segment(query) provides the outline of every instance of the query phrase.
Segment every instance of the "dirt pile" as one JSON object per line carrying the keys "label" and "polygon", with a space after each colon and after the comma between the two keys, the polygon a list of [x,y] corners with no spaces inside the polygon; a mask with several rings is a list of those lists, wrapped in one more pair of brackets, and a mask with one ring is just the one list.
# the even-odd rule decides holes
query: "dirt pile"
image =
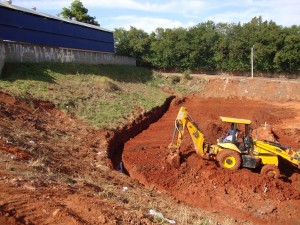
{"label": "dirt pile", "polygon": [[300,84],[299,80],[289,80],[276,78],[272,79],[262,78],[255,78],[224,76],[203,76],[208,82],[205,86],[201,96],[207,97],[236,98],[243,99],[262,100],[279,102],[292,101],[299,101],[300,97],[299,88]]}
{"label": "dirt pile", "polygon": [[276,142],[277,140],[277,138],[272,129],[270,125],[265,124],[264,126],[259,127],[252,132],[252,136],[254,136],[259,140],[265,140],[273,142]]}
{"label": "dirt pile", "polygon": [[[68,171],[76,171],[83,170],[88,165],[95,162],[95,158],[102,151],[104,155],[107,149],[100,144],[106,143],[105,132],[99,131],[84,123],[74,116],[70,117],[54,107],[52,103],[34,100],[30,100],[22,101],[14,98],[4,93],[0,92],[0,116],[5,119],[0,120],[1,143],[4,149],[9,152],[15,151],[18,157],[30,159],[33,161],[39,160],[44,167],[48,167],[53,170],[68,173]],[[80,159],[81,165],[77,164]]]}
{"label": "dirt pile", "polygon": [[[193,118],[201,128],[208,142],[213,143],[227,131],[228,127],[220,121],[219,116],[224,116],[248,119],[254,121],[254,126],[266,123],[274,125],[277,138],[283,144],[291,145],[295,148],[299,147],[297,125],[286,123],[292,118],[298,118],[300,112],[296,110],[300,103],[292,103],[296,106],[287,108],[278,103],[274,104],[262,101],[229,99],[225,100],[220,98],[205,99],[200,96],[194,95],[187,97],[184,102],[175,102],[164,116],[157,122],[153,124],[146,130],[125,144],[122,158],[125,166],[131,176],[147,186],[154,185],[160,190],[164,190],[173,195],[180,201],[186,202],[216,212],[228,214],[239,218],[252,221],[258,224],[296,224],[300,222],[297,210],[300,205],[300,193],[299,184],[300,174],[294,172],[292,167],[284,171],[291,171],[278,180],[269,179],[260,175],[258,170],[243,169],[236,171],[230,171],[222,169],[213,161],[203,160],[195,153],[190,137],[186,134],[181,150],[182,162],[180,169],[171,168],[165,160],[169,152],[167,147],[171,140],[174,127],[174,122],[180,106],[185,106]],[[291,132],[285,135],[277,135],[282,133],[288,126]]]}
{"label": "dirt pile", "polygon": [[[108,191],[106,186],[116,183],[121,186],[127,186],[132,188],[135,184],[125,178],[118,178],[118,172],[112,171],[106,166],[109,161],[106,155],[107,151],[106,132],[97,130],[84,123],[74,116],[69,116],[55,108],[51,103],[33,100],[19,100],[4,93],[0,92],[0,205],[0,224],[115,224],[119,223],[128,224],[136,223],[147,224],[152,223],[146,216],[145,219],[142,212],[138,217],[129,207],[128,208],[114,200],[113,193]],[[121,202],[127,197],[120,197]],[[94,184],[95,179],[99,184]],[[108,200],[106,196],[111,196]]]}

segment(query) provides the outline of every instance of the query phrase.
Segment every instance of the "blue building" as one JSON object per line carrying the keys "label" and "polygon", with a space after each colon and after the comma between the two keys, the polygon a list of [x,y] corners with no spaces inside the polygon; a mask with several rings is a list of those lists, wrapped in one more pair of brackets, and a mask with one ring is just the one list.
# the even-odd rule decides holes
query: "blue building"
{"label": "blue building", "polygon": [[18,42],[22,42],[40,45],[48,45],[48,46],[87,50],[114,53],[114,43],[113,32],[107,30],[97,26],[76,21],[62,18],[39,12],[33,9],[28,9],[12,5],[8,1],[0,4],[0,40],[6,40]]}

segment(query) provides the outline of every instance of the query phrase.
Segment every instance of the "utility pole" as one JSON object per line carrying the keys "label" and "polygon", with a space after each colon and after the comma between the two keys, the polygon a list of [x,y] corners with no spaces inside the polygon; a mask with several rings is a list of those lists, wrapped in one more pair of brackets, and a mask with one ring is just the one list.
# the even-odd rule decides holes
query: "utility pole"
{"label": "utility pole", "polygon": [[253,62],[254,48],[254,44],[251,48],[251,76],[253,79]]}

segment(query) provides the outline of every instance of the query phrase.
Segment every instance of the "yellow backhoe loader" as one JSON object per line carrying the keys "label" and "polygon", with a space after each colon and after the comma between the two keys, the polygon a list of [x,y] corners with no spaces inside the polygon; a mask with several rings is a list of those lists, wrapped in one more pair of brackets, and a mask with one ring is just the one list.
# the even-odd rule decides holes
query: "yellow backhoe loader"
{"label": "yellow backhoe loader", "polygon": [[[279,157],[300,168],[300,151],[295,151],[278,143],[266,141],[252,140],[250,126],[251,122],[250,120],[225,117],[219,117],[224,122],[231,123],[232,129],[231,138],[225,139],[221,138],[217,140],[217,144],[213,145],[205,143],[203,134],[199,127],[189,114],[185,107],[181,107],[175,121],[175,127],[172,141],[170,145],[169,144],[170,153],[167,158],[167,162],[176,168],[180,167],[180,149],[183,139],[185,129],[186,127],[193,141],[196,153],[206,159],[213,159],[218,161],[221,167],[227,169],[236,170],[241,167],[254,168],[261,168],[261,173],[276,178],[280,177],[280,172],[278,167]],[[237,127],[243,127],[243,131],[239,130]],[[176,143],[174,143],[176,136],[177,135]],[[238,135],[242,133],[242,136]]]}

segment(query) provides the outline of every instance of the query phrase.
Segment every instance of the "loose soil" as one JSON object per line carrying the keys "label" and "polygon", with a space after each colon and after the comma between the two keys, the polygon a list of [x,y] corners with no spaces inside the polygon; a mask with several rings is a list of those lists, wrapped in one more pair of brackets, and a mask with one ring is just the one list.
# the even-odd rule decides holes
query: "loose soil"
{"label": "loose soil", "polygon": [[[300,179],[299,170],[281,161],[280,166],[283,175],[277,180],[261,176],[258,170],[242,169],[235,171],[221,169],[216,162],[202,159],[194,152],[191,140],[187,134],[181,149],[182,163],[179,169],[172,168],[165,161],[168,151],[167,146],[171,142],[174,126],[174,121],[181,106],[185,106],[203,131],[206,141],[213,143],[229,128],[220,122],[219,116],[224,116],[251,119],[255,128],[264,124],[269,135],[259,129],[253,134],[258,138],[272,138],[295,149],[300,149],[300,102],[299,82],[295,81],[260,79],[254,81],[244,78],[213,77],[208,79],[202,93],[176,98],[170,104],[171,98],[167,100],[165,105],[148,113],[141,115],[121,130],[115,131],[99,130],[83,122],[74,115],[65,113],[55,108],[52,103],[30,99],[20,100],[0,91],[0,224],[162,224],[149,215],[149,208],[163,212],[166,217],[176,220],[177,224],[191,224],[189,221],[200,216],[198,223],[207,223],[206,218],[211,218],[212,224],[300,224],[298,209],[300,205]],[[129,177],[117,171],[121,161]]]}
{"label": "loose soil", "polygon": [[[148,190],[134,180],[122,173],[113,169],[113,163],[109,156],[118,148],[122,147],[124,141],[131,137],[126,133],[133,132],[132,124],[125,127],[123,131],[105,131],[99,130],[81,121],[74,115],[65,113],[55,108],[52,103],[31,99],[21,100],[0,91],[0,224],[111,224],[162,224],[150,214],[148,210],[153,209],[164,214],[168,218],[176,219],[178,224],[190,224],[193,220],[206,221],[206,217],[218,221],[236,221],[232,218],[216,215],[207,211],[195,209],[187,205],[177,203],[173,197],[164,192],[158,192],[154,185]],[[134,124],[146,127],[158,119],[147,113],[135,119]],[[168,109],[164,107],[154,109],[152,113],[162,113]]]}
{"label": "loose soil", "polygon": [[171,142],[174,126],[174,121],[181,105],[186,107],[192,117],[198,124],[205,135],[205,141],[213,143],[226,132],[229,127],[221,123],[219,116],[224,116],[254,120],[254,126],[258,127],[262,124],[271,124],[273,136],[281,143],[299,149],[300,141],[299,136],[300,132],[299,127],[300,106],[299,102],[275,103],[251,100],[247,100],[216,98],[204,98],[198,95],[190,95],[179,101],[174,100],[166,114],[157,122],[153,124],[146,130],[125,144],[122,160],[131,177],[138,180],[146,186],[153,184],[160,190],[165,190],[181,201],[216,212],[220,212],[243,219],[248,219],[258,224],[300,224],[298,210],[300,203],[300,178],[299,171],[283,162],[280,165],[283,175],[279,180],[270,179],[259,174],[258,170],[242,169],[235,171],[225,170],[219,167],[216,162],[203,159],[195,153],[191,139],[187,133],[181,150],[182,165],[179,169],[172,168],[165,160],[169,152],[167,146]]}
{"label": "loose soil", "polygon": [[218,138],[225,134],[229,127],[221,123],[220,116],[249,119],[253,121],[252,127],[257,128],[252,135],[259,140],[277,141],[296,150],[300,148],[300,102],[299,81],[289,81],[281,79],[257,79],[219,76],[211,77],[206,76],[207,82],[202,93],[198,95],[192,95],[179,99],[174,100],[169,109],[159,121],[153,124],[146,130],[126,143],[124,147],[122,160],[130,176],[147,186],[153,184],[160,190],[164,190],[173,195],[180,201],[186,202],[198,207],[227,214],[242,219],[248,219],[257,224],[300,224],[300,218],[297,211],[300,205],[300,179],[299,170],[283,161],[279,162],[282,175],[280,179],[274,180],[259,175],[259,170],[241,169],[237,171],[230,171],[222,169],[213,161],[204,160],[195,153],[191,139],[187,132],[181,150],[181,167],[177,170],[166,163],[166,158],[169,152],[167,146],[171,142],[174,126],[174,121],[181,106],[186,107],[192,117],[199,125],[205,136],[205,140],[210,143],[215,143]]}

